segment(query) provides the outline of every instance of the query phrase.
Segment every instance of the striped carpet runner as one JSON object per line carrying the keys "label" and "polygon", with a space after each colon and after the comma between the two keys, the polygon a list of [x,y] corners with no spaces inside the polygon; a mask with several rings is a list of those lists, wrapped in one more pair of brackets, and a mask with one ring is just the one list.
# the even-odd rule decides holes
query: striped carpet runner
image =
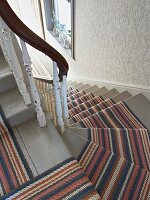
{"label": "striped carpet runner", "polygon": [[109,99],[106,100],[100,103],[95,105],[96,106],[90,107],[91,108],[85,110],[81,112],[80,113],[75,107],[74,112],[76,109],[78,113],[79,112],[79,113],[75,115],[71,118],[74,122],[75,123],[82,120],[83,119],[87,117],[92,115],[93,114],[102,110],[113,105],[114,105],[114,104],[113,100]]}
{"label": "striped carpet runner", "polygon": [[145,129],[89,129],[88,138],[89,140],[85,146],[79,157],[79,162],[100,195],[102,199],[112,200],[113,199],[126,199],[124,200],[133,199],[147,199],[150,191],[150,154],[149,131]]}
{"label": "striped carpet runner", "polygon": [[33,199],[38,200],[62,200],[62,199],[66,200],[70,199],[75,200],[89,199],[93,200],[97,200],[101,199],[100,195],[97,192],[86,175],[82,168],[77,161],[73,158],[69,158],[51,169],[40,175],[36,177],[33,177],[32,173],[18,144],[15,136],[12,131],[9,127],[7,128],[1,116],[0,114],[0,200],[29,200]]}
{"label": "striped carpet runner", "polygon": [[81,97],[85,95],[85,92],[79,91],[81,92],[78,92],[74,94],[67,97],[67,101],[69,102]]}
{"label": "striped carpet runner", "polygon": [[57,200],[69,200],[96,200],[100,199],[107,200],[145,200],[149,199],[150,191],[150,133],[123,101],[116,104],[110,99],[104,100],[100,97],[94,97],[91,93],[87,93],[70,88],[68,91],[68,102],[70,119],[80,123],[84,127],[88,127],[88,139],[78,158],[78,161],[73,158],[69,158],[46,172],[34,178],[29,168],[14,136],[10,129],[4,123],[2,117],[0,117],[0,199],[15,200],[50,200],[48,199]]}
{"label": "striped carpet runner", "polygon": [[28,181],[33,178],[32,172],[31,171],[20,148],[14,135],[11,131],[11,130],[7,128],[0,114],[0,197],[1,197],[13,190],[17,188]]}
{"label": "striped carpet runner", "polygon": [[78,101],[72,101],[68,103],[69,113],[69,115],[70,117],[75,115],[95,105],[104,101],[102,98],[103,97],[96,96],[98,97],[93,97],[93,98],[84,102],[85,101],[81,101],[81,103],[78,103]]}
{"label": "striped carpet runner", "polygon": [[5,197],[5,199],[22,200],[29,200],[33,199],[38,200],[86,200],[97,200],[101,199],[99,195],[92,185],[80,166],[79,165],[77,161],[72,158],[70,158],[56,166],[45,173],[35,178],[34,181],[28,182],[21,187],[20,186],[19,190],[14,191]]}
{"label": "striped carpet runner", "polygon": [[79,92],[79,90],[78,89],[74,89],[72,90],[66,94],[68,95],[66,96],[70,96],[75,94]]}
{"label": "striped carpet runner", "polygon": [[145,128],[145,127],[140,121],[132,112],[124,102],[120,102],[112,106],[94,114],[84,119],[79,122],[82,127],[88,128],[92,127],[99,128],[129,128],[138,129]]}
{"label": "striped carpet runner", "polygon": [[[84,128],[88,128],[88,139],[78,158],[79,163],[82,167],[102,199],[109,200],[146,200],[150,199],[150,133],[124,102],[120,102],[116,104],[110,99],[104,100],[99,97],[93,97],[93,99],[80,103],[82,104],[69,102],[69,113],[70,119],[76,123],[77,122]],[[100,98],[99,102],[94,100]]]}
{"label": "striped carpet runner", "polygon": [[74,107],[79,105],[80,104],[81,104],[86,101],[88,101],[92,99],[93,99],[94,96],[90,93],[88,93],[72,101],[68,102],[68,107],[69,109],[74,108]]}

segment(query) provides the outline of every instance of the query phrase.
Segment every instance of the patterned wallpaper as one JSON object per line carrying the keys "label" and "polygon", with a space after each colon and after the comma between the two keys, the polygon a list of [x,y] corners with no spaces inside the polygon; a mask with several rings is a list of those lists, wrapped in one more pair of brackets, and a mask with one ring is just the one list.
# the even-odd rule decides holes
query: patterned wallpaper
{"label": "patterned wallpaper", "polygon": [[[75,55],[76,63],[71,66],[70,75],[80,76],[102,80],[113,81],[120,83],[135,84],[142,86],[150,86],[150,0],[76,0],[75,13]],[[78,72],[80,67],[80,73]]]}
{"label": "patterned wallpaper", "polygon": [[[84,78],[88,77],[89,78],[98,79],[101,81],[107,81],[119,83],[123,83],[129,85],[135,84],[143,87],[146,86],[150,86],[150,0],[74,0],[75,4],[75,60],[73,60],[48,32],[48,37],[47,41],[63,55],[69,62],[70,67],[69,74],[73,76],[81,76]],[[8,0],[16,11],[18,0]]]}

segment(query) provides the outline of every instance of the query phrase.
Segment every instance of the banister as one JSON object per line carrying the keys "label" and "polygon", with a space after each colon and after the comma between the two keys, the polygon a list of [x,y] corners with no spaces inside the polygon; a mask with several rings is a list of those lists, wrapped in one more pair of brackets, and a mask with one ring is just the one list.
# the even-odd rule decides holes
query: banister
{"label": "banister", "polygon": [[39,81],[46,83],[53,84],[53,77],[44,76],[38,75],[34,75],[34,78]]}
{"label": "banister", "polygon": [[62,77],[62,75],[67,75],[67,72],[69,68],[66,59],[56,50],[50,45],[41,38],[26,26],[17,16],[14,12],[9,5],[6,0],[0,0],[0,15],[5,22],[12,31],[24,41],[32,46],[42,52],[48,56],[54,61],[58,63],[58,65],[57,65],[59,69],[60,77]]}

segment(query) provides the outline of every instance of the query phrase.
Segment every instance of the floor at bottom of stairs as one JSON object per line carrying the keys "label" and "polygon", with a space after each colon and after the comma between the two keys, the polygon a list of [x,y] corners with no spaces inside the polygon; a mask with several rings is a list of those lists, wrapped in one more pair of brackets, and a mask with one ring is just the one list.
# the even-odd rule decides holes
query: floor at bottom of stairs
{"label": "floor at bottom of stairs", "polygon": [[50,119],[47,119],[48,123],[47,122],[47,127],[43,128],[39,127],[36,117],[24,123],[13,128],[13,131],[24,154],[34,175],[36,176],[55,166],[56,165],[61,162],[72,156],[68,149],[65,145],[60,135],[59,135]]}

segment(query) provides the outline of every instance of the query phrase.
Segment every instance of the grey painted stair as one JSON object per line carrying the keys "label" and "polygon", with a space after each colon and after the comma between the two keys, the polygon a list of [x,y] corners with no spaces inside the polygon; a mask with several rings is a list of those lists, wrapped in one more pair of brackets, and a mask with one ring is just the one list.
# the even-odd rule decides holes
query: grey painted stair
{"label": "grey painted stair", "polygon": [[9,69],[8,67],[3,67],[5,68],[0,68],[0,94],[11,89],[16,87],[16,82],[12,73]]}
{"label": "grey painted stair", "polygon": [[83,91],[89,88],[90,87],[92,87],[88,84],[86,84],[76,89],[80,90],[78,91]]}
{"label": "grey painted stair", "polygon": [[[67,159],[72,156],[68,148],[63,141],[60,135],[55,128],[53,124],[49,118],[49,116],[46,116],[47,120],[47,126],[43,128],[40,128],[38,123],[36,117],[33,118],[13,128],[14,132],[17,136],[18,132],[20,136],[23,144],[24,144],[25,148],[21,145],[23,152],[26,156],[26,159],[30,160],[30,167],[35,168],[34,172],[35,171],[39,174],[40,174],[53,167],[59,163]],[[34,165],[32,163],[33,161]]]}
{"label": "grey painted stair", "polygon": [[123,101],[127,99],[132,97],[132,95],[127,91],[123,91],[125,92],[120,93],[117,95],[111,98],[115,103],[120,102],[118,101]]}
{"label": "grey painted stair", "polygon": [[74,157],[77,158],[78,158],[79,155],[84,146],[88,140],[85,138],[77,134],[72,130],[74,129],[66,129],[62,136],[63,139],[65,143]]}
{"label": "grey painted stair", "polygon": [[126,100],[125,102],[128,106],[140,120],[150,131],[150,102],[144,95],[140,93],[140,94],[137,95]]}
{"label": "grey painted stair", "polygon": [[[144,95],[140,93],[141,94],[139,94],[128,99],[124,101],[130,109],[136,116],[146,127],[146,128],[150,130],[150,102]],[[82,128],[82,126],[78,123],[76,123],[71,126],[71,127]]]}
{"label": "grey painted stair", "polygon": [[[101,97],[105,100],[109,98],[111,98],[119,94],[119,93],[115,88],[113,89],[112,89],[109,91],[103,94],[101,94]],[[98,94],[97,96],[99,96]]]}
{"label": "grey painted stair", "polygon": [[34,112],[33,107],[31,106],[27,106],[25,105],[21,95],[20,94],[17,88],[15,88],[0,94],[0,104],[1,104],[4,111],[5,115],[9,122],[11,126],[14,126],[30,119],[35,115]]}
{"label": "grey painted stair", "polygon": [[74,89],[77,89],[81,87],[82,86],[84,86],[84,84],[80,82],[81,83],[78,83],[72,86]]}
{"label": "grey painted stair", "polygon": [[98,86],[94,85],[95,86],[92,86],[84,90],[85,93],[92,93],[98,89],[99,89]]}
{"label": "grey painted stair", "polygon": [[96,96],[100,96],[100,95],[105,93],[109,91],[106,87],[101,87],[103,88],[97,89],[97,90],[92,92],[93,95]]}
{"label": "grey painted stair", "polygon": [[3,92],[11,89],[16,87],[16,82],[12,73],[9,68],[8,64],[5,60],[4,56],[2,54],[0,57],[0,93],[4,93]]}
{"label": "grey painted stair", "polygon": [[86,140],[88,140],[88,128],[82,128],[70,127],[71,132],[72,131],[81,137],[82,137]]}
{"label": "grey painted stair", "polygon": [[[116,103],[120,101],[123,101],[133,96],[129,93],[130,92],[125,91],[121,93],[120,93],[114,97],[110,98]],[[75,123],[72,118],[69,120],[69,124],[72,125]],[[97,107],[96,106],[96,105],[92,107],[91,108]]]}
{"label": "grey painted stair", "polygon": [[72,82],[72,81],[68,82],[67,83],[68,88],[71,87],[72,87],[78,83],[75,81]]}
{"label": "grey painted stair", "polygon": [[[150,102],[143,94],[139,94],[133,97],[132,96],[128,91],[125,91],[114,97],[113,98],[114,101],[116,101],[116,103],[121,100],[125,100],[124,102],[126,103],[131,110],[146,127],[150,130]],[[71,125],[70,130],[67,131],[63,137],[71,152],[76,158],[80,155],[79,154],[88,140],[88,128],[83,128],[80,126],[81,125],[77,123],[72,126]],[[78,146],[77,144],[79,143],[79,148],[76,147]],[[126,101],[125,99],[126,97]]]}

